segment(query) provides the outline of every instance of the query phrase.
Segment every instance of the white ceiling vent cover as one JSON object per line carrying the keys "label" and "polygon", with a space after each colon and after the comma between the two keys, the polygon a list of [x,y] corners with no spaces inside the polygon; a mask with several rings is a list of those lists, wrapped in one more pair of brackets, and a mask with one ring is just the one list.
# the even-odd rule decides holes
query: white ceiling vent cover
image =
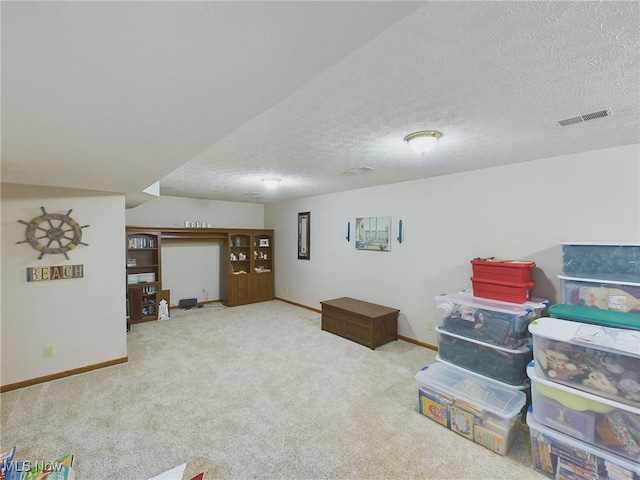
{"label": "white ceiling vent cover", "polygon": [[371,171],[375,170],[374,169],[373,167],[367,166],[366,165],[360,167],[354,168],[347,170],[347,173],[354,174],[358,174],[365,173]]}
{"label": "white ceiling vent cover", "polygon": [[566,126],[577,123],[580,123],[598,118],[606,117],[611,115],[611,110],[602,110],[600,111],[594,112],[562,120],[557,122],[562,126]]}

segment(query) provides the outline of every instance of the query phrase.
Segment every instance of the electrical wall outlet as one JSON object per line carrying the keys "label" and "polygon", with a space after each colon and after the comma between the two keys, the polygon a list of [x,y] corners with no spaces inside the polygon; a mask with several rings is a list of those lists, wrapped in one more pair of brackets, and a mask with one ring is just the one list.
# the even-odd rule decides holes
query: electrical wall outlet
{"label": "electrical wall outlet", "polygon": [[284,292],[288,292],[288,287],[286,284],[284,287]]}
{"label": "electrical wall outlet", "polygon": [[44,358],[50,358],[55,356],[55,345],[48,345],[44,346]]}
{"label": "electrical wall outlet", "polygon": [[434,326],[433,322],[427,322],[426,325],[426,329],[429,331],[433,331],[434,327]]}

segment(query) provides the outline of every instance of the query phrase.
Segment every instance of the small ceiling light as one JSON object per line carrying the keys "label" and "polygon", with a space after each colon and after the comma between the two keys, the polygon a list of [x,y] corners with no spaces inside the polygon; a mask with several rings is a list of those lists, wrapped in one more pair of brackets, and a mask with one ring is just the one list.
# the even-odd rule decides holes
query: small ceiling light
{"label": "small ceiling light", "polygon": [[261,179],[264,185],[267,189],[276,189],[280,183],[281,179],[277,178],[263,178]]}
{"label": "small ceiling light", "polygon": [[426,131],[421,131],[409,134],[404,139],[416,153],[426,154],[434,148],[437,142],[442,136],[441,132],[430,130]]}

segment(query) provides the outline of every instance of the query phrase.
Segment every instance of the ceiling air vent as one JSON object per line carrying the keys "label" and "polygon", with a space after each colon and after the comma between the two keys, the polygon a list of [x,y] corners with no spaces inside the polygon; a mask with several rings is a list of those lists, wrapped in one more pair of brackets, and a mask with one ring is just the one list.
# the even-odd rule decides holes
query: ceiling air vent
{"label": "ceiling air vent", "polygon": [[358,174],[365,173],[369,171],[373,171],[374,169],[373,167],[367,166],[363,166],[355,168],[354,168],[347,170],[347,173],[354,174]]}
{"label": "ceiling air vent", "polygon": [[594,112],[562,120],[558,122],[561,126],[567,126],[572,124],[584,122],[586,121],[604,117],[611,115],[610,110],[603,110]]}

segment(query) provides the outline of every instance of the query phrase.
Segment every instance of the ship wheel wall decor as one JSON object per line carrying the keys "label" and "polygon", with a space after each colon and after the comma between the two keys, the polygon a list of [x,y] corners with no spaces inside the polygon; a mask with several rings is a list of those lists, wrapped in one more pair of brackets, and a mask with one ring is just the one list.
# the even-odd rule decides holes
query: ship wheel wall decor
{"label": "ship wheel wall decor", "polygon": [[41,253],[38,259],[42,259],[45,254],[64,254],[66,259],[69,259],[67,252],[74,249],[81,244],[87,246],[89,245],[81,241],[82,237],[82,229],[90,226],[88,225],[80,226],[77,221],[70,217],[71,209],[65,214],[47,213],[44,207],[40,207],[43,213],[43,215],[34,218],[29,222],[18,220],[21,223],[27,225],[26,234],[26,239],[15,243],[29,243],[32,247]]}

